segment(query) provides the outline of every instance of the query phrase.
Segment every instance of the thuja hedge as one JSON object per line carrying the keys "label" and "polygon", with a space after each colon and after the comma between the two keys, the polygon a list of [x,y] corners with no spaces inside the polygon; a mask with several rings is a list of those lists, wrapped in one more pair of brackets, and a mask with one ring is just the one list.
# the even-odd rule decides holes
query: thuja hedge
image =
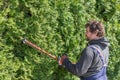
{"label": "thuja hedge", "polygon": [[40,52],[39,52],[32,48],[22,43],[22,39],[25,38],[31,41],[49,52],[56,56],[62,55],[62,54],[66,53],[69,57],[71,61],[76,62],[77,62],[81,52],[85,47],[87,42],[85,39],[85,28],[84,26],[87,21],[93,19],[102,21],[104,23],[106,31],[106,36],[109,40],[111,45],[110,48],[110,56],[107,75],[108,73],[109,80],[118,80],[120,77],[120,49],[120,35],[119,37],[120,29],[120,1],[118,0],[1,0],[0,3],[0,79],[3,80],[78,80],[80,79],[68,72],[63,68],[59,67],[57,62]]}

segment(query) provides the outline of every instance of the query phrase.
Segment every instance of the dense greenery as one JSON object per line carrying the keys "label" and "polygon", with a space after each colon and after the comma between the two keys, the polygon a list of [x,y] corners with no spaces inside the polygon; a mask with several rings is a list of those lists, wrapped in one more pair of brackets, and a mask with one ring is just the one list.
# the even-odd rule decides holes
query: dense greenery
{"label": "dense greenery", "polygon": [[108,69],[108,74],[109,80],[119,80],[120,78],[120,44],[120,34],[119,36],[120,30],[120,0],[0,0],[0,80],[78,80],[80,79],[68,72],[64,69],[58,66],[58,63],[47,56],[26,45],[21,42],[23,38],[26,38],[56,56],[61,55],[65,53],[68,55],[71,61],[75,62],[77,61],[81,51],[85,48],[87,42],[86,42],[84,33],[85,29],[84,26],[87,21],[93,19],[102,21],[104,23],[106,30],[106,36],[109,40],[111,44],[110,49],[110,59]]}

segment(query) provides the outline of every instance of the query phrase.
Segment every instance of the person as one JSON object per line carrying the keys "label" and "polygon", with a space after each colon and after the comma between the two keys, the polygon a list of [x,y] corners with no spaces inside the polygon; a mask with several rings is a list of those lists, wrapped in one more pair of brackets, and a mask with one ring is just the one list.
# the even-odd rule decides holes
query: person
{"label": "person", "polygon": [[88,41],[88,43],[85,49],[82,51],[81,56],[78,61],[77,63],[73,64],[66,55],[61,56],[58,61],[59,65],[64,66],[65,70],[66,69],[73,74],[79,77],[80,79],[81,80],[107,80],[106,68],[108,64],[109,56],[109,46],[110,44],[108,40],[106,39],[105,34],[105,30],[103,25],[102,22],[94,20],[89,21],[85,26],[86,30],[86,38]]}

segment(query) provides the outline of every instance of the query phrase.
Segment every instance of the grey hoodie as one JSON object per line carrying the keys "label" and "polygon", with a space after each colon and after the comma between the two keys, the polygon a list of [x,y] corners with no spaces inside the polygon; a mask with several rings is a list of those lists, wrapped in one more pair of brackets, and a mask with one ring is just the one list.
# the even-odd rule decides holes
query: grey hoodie
{"label": "grey hoodie", "polygon": [[104,59],[106,64],[108,64],[109,50],[108,46],[110,45],[108,40],[104,38],[101,38],[97,40],[93,40],[89,42],[87,47],[83,50],[81,56],[76,64],[72,64],[69,60],[68,58],[63,61],[63,64],[66,69],[73,74],[79,77],[88,77],[98,72],[102,67],[103,66],[101,58],[100,58],[98,53],[90,47],[88,47],[92,45],[97,48],[103,53]]}

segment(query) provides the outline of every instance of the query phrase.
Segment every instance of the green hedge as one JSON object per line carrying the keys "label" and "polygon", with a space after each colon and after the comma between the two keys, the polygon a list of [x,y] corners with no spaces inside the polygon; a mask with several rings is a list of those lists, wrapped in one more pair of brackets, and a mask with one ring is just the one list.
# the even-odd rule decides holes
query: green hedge
{"label": "green hedge", "polygon": [[84,34],[85,30],[84,26],[87,21],[93,19],[102,21],[105,25],[106,31],[106,36],[109,40],[111,44],[110,49],[110,57],[108,69],[108,74],[109,80],[118,80],[120,77],[120,58],[119,60],[120,54],[119,55],[120,51],[119,52],[120,46],[120,34],[119,36],[120,30],[120,1],[118,0],[62,0],[9,0],[1,0],[0,3],[0,79],[3,80],[78,80],[80,79],[68,72],[63,68],[59,67],[57,62],[49,58],[49,57],[22,43],[22,39],[24,38],[28,39],[39,46],[56,56],[61,55],[65,53],[68,55],[71,61],[76,62],[78,59],[82,50],[85,48],[86,44],[85,36]]}

